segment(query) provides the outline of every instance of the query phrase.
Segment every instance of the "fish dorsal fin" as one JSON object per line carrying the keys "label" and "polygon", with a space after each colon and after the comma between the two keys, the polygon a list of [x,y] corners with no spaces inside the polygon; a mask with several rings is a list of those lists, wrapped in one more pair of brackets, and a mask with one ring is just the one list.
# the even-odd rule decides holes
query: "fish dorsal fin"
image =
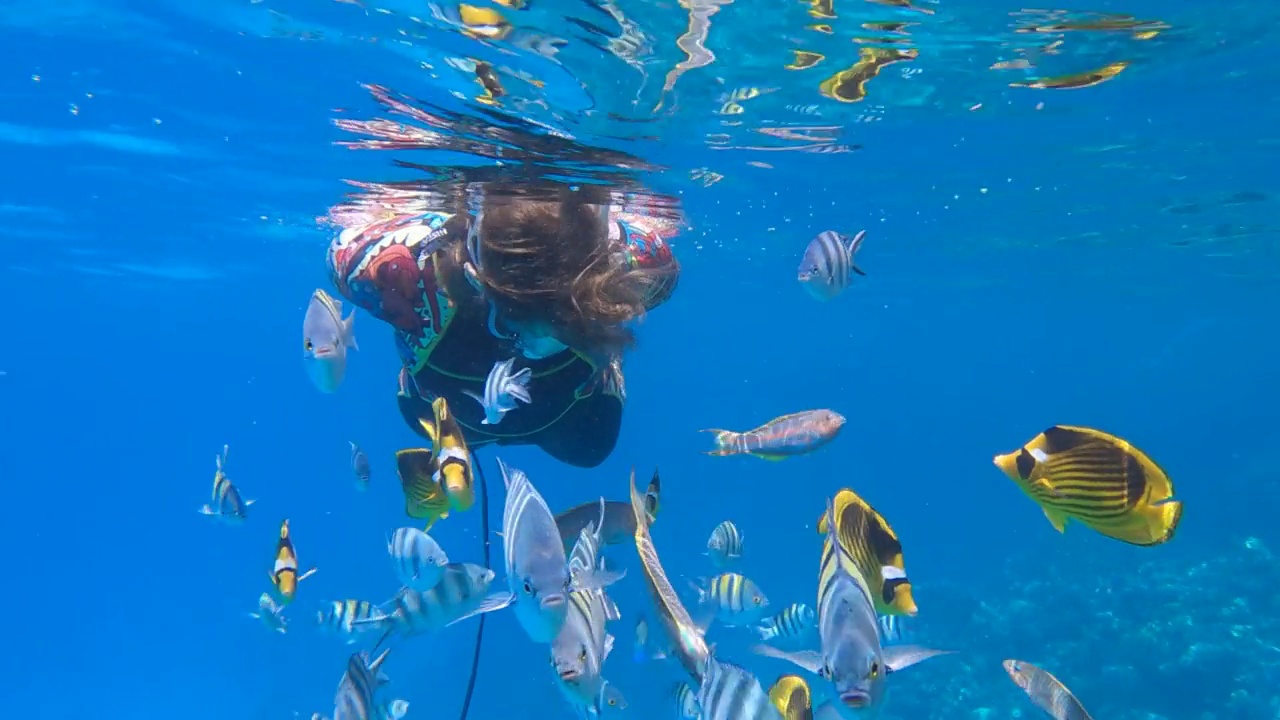
{"label": "fish dorsal fin", "polygon": [[614,647],[615,639],[611,634],[606,633],[604,642],[603,655],[601,659],[602,662],[608,658]]}

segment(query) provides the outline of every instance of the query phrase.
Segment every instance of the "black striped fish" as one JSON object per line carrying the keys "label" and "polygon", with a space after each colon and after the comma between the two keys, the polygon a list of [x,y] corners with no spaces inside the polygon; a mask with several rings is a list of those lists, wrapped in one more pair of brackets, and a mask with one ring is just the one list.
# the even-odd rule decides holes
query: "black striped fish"
{"label": "black striped fish", "polygon": [[672,696],[675,706],[675,717],[679,720],[697,720],[700,713],[696,692],[687,682],[677,681],[672,689]]}
{"label": "black striped fish", "polygon": [[[832,502],[835,515],[840,518],[841,542],[849,551],[862,576],[872,591],[877,613],[889,615],[916,615],[918,611],[912,592],[912,586],[906,573],[902,546],[896,534],[885,519],[868,503],[849,488],[839,490]],[[824,535],[827,531],[825,510],[817,524],[818,532]]]}
{"label": "black striped fish", "polygon": [[781,715],[755,676],[741,667],[710,657],[704,666],[703,677],[697,693],[697,700],[700,711],[700,720],[783,720]]}
{"label": "black striped fish", "polygon": [[[333,720],[400,720],[407,712],[409,703],[398,699],[381,704],[378,699],[379,691],[390,681],[381,670],[389,651],[384,650],[376,659],[370,661],[367,653],[362,652],[354,654],[349,658],[346,671],[339,683],[334,702]],[[313,720],[329,720],[318,714],[313,715]]]}
{"label": "black striped fish", "polygon": [[750,625],[759,622],[769,608],[769,601],[761,589],[750,579],[737,573],[723,573],[708,580],[704,579],[693,585],[698,594],[698,605],[715,609],[716,619],[727,626]]}
{"label": "black striped fish", "polygon": [[343,638],[347,644],[354,644],[361,633],[376,629],[374,622],[383,616],[381,611],[368,601],[351,599],[330,601],[324,610],[316,612],[317,623],[322,630]]}
{"label": "black striped fish", "polygon": [[509,360],[496,362],[487,376],[482,395],[463,389],[463,393],[474,399],[482,406],[485,416],[480,424],[495,425],[501,422],[506,413],[516,409],[519,402],[527,404],[532,402],[528,387],[532,377],[532,368],[528,367],[513,373],[515,358]]}
{"label": "black striped fish", "polygon": [[630,477],[630,491],[631,505],[636,527],[634,537],[646,582],[658,618],[672,643],[672,652],[695,681],[701,682],[703,671],[711,656],[705,637],[705,629],[695,624],[668,579],[649,532],[649,518],[645,508],[644,496],[640,495],[635,484],[634,468]]}
{"label": "black striped fish", "polygon": [[240,524],[246,517],[246,508],[254,503],[254,500],[244,501],[237,489],[228,478],[225,472],[224,467],[229,446],[224,445],[223,452],[215,457],[216,469],[214,478],[210,503],[203,506],[198,510],[202,514],[213,517],[230,524]]}
{"label": "black striped fish", "polygon": [[712,532],[707,542],[708,554],[717,567],[723,567],[740,558],[743,554],[744,542],[743,535],[732,521],[724,520]]}
{"label": "black striped fish", "polygon": [[372,624],[388,634],[395,632],[406,638],[436,631],[476,615],[507,606],[508,594],[503,592],[489,594],[489,590],[495,575],[492,570],[471,563],[451,563],[446,566],[439,582],[429,591],[417,591],[403,587],[393,599],[380,607],[381,615],[367,621],[357,621],[355,625]]}
{"label": "black striped fish", "polygon": [[275,589],[276,595],[282,605],[292,602],[295,595],[298,583],[312,575],[317,571],[314,567],[299,575],[297,555],[290,537],[289,520],[285,519],[281,523],[275,559],[272,570],[269,575]]}
{"label": "black striped fish", "polygon": [[814,628],[816,620],[816,614],[813,609],[803,603],[793,603],[774,616],[764,621],[757,629],[761,639],[766,642],[773,639],[792,640],[800,638],[808,634]]}
{"label": "black striped fish", "polygon": [[916,646],[901,645],[888,648],[883,647],[872,593],[848,549],[842,542],[842,520],[829,500],[825,536],[820,562],[817,607],[821,651],[786,652],[766,645],[755,646],[756,653],[790,661],[828,680],[833,684],[839,700],[846,708],[857,711],[878,706],[883,699],[887,675],[943,653]]}
{"label": "black striped fish", "polygon": [[[574,590],[569,595],[569,606],[564,624],[551,644],[551,664],[557,674],[561,691],[580,717],[600,716],[608,711],[625,709],[625,700],[602,676],[602,668],[615,643],[614,637],[606,631],[606,623],[621,618],[617,605],[599,588]],[[594,523],[590,523],[581,533],[569,560],[570,574],[593,573],[598,565],[599,534]],[[600,518],[603,519],[604,503],[602,498],[599,503]]]}
{"label": "black striped fish", "polygon": [[1102,431],[1083,427],[1055,425],[1042,432],[1018,450],[994,457],[994,463],[1039,505],[1055,529],[1064,533],[1068,520],[1075,520],[1108,537],[1139,546],[1160,545],[1173,537],[1182,515],[1182,503],[1174,499],[1173,485],[1165,471],[1144,453],[1126,441]]}
{"label": "black striped fish", "polygon": [[425,532],[414,528],[406,527],[395,530],[387,542],[387,550],[392,559],[398,578],[402,584],[415,590],[423,591],[431,589],[440,579],[449,561],[447,554],[433,538]]}
{"label": "black striped fish", "polygon": [[1015,684],[1025,692],[1034,704],[1055,720],[1092,720],[1090,715],[1079,701],[1058,679],[1048,672],[1030,663],[1014,659],[1006,659],[1002,664]]}
{"label": "black striped fish", "polygon": [[798,279],[813,297],[820,300],[830,300],[845,290],[851,283],[852,273],[867,275],[855,263],[856,254],[861,246],[866,234],[865,230],[857,233],[852,239],[834,231],[823,231],[811,240],[805,251],[798,269]]}

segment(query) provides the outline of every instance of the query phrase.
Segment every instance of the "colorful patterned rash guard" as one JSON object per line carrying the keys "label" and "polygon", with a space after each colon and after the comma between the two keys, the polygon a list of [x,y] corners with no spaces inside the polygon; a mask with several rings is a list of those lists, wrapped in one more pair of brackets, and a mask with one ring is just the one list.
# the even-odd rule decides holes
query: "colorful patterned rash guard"
{"label": "colorful patterned rash guard", "polygon": [[[436,264],[439,250],[465,238],[469,218],[440,211],[391,218],[343,230],[330,245],[327,259],[333,283],[345,298],[393,327],[402,362],[400,409],[410,427],[421,434],[419,418],[431,418],[430,401],[445,396],[472,448],[490,443],[538,445],[557,459],[579,467],[594,467],[605,459],[616,442],[626,390],[619,357],[603,362],[570,348],[540,359],[524,358],[510,340],[491,331],[489,304],[476,293],[464,298],[450,298]],[[635,214],[615,213],[609,217],[609,238],[614,261],[632,266],[664,270],[646,297],[646,307],[651,310],[669,298],[678,281],[679,267],[667,242],[674,228]],[[485,380],[494,363],[511,358],[534,372],[529,388],[533,402],[508,413],[498,425],[484,425],[482,406],[462,390],[482,395]]]}

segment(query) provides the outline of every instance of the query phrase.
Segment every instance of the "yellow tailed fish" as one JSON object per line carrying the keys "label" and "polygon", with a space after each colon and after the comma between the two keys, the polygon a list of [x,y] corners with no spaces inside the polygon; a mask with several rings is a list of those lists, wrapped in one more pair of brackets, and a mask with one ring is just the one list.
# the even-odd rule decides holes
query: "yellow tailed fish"
{"label": "yellow tailed fish", "polygon": [[409,517],[426,520],[425,530],[429,530],[440,519],[447,517],[450,507],[450,501],[444,490],[433,477],[436,467],[431,450],[425,449],[407,449],[396,452],[397,469],[405,499],[405,512]]}
{"label": "yellow tailed fish", "polygon": [[[912,594],[911,584],[906,574],[901,543],[885,519],[864,500],[850,489],[839,490],[833,501],[834,512],[840,520],[841,533],[840,540],[848,549],[873,594],[876,612],[889,615],[917,615],[917,607]],[[827,516],[824,512],[817,524],[819,535],[827,532]]]}
{"label": "yellow tailed fish", "polygon": [[314,567],[299,575],[297,556],[290,537],[289,520],[285,519],[281,523],[274,565],[270,575],[276,594],[282,605],[292,602],[295,595],[298,583],[314,574],[317,570]]}
{"label": "yellow tailed fish", "polygon": [[784,675],[778,679],[768,692],[772,703],[784,720],[813,720],[813,711],[810,687],[805,680],[796,675]]}
{"label": "yellow tailed fish", "polygon": [[1182,515],[1182,503],[1174,499],[1173,485],[1166,472],[1142,451],[1114,435],[1086,427],[1055,425],[1041,433],[1016,451],[994,457],[994,463],[1040,506],[1056,530],[1064,532],[1068,520],[1074,520],[1108,537],[1139,546],[1159,545],[1172,538]]}
{"label": "yellow tailed fish", "polygon": [[432,440],[435,466],[433,478],[444,491],[453,510],[462,511],[470,510],[474,502],[474,477],[471,457],[462,431],[444,398],[440,397],[433,401],[434,427],[428,433]]}

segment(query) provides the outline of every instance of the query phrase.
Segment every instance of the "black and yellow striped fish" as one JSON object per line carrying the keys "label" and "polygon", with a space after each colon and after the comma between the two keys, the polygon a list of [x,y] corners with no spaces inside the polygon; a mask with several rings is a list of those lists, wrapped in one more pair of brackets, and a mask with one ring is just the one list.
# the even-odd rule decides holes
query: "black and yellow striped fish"
{"label": "black and yellow striped fish", "polygon": [[784,720],[812,720],[813,716],[811,692],[807,682],[802,678],[796,675],[785,675],[780,677],[770,689],[769,694],[771,701]]}
{"label": "black and yellow striped fish", "polygon": [[286,604],[292,601],[296,593],[297,584],[317,571],[314,567],[304,573],[299,574],[297,556],[290,537],[289,522],[286,518],[281,523],[274,564],[270,576],[275,589],[275,593],[281,604]]}
{"label": "black and yellow striped fish", "polygon": [[[888,615],[916,615],[918,610],[912,594],[911,583],[906,574],[901,543],[887,521],[865,501],[850,489],[842,489],[834,497],[833,506],[838,522],[840,541],[849,551],[873,595],[876,612]],[[819,519],[817,525],[819,534],[827,533],[827,517],[825,513]]]}
{"label": "black and yellow striped fish", "polygon": [[1173,486],[1166,472],[1144,453],[1126,441],[1102,431],[1083,427],[1056,425],[1041,433],[1016,451],[994,457],[994,463],[1040,506],[1048,519],[1059,532],[1064,532],[1068,520],[1073,519],[1108,537],[1139,546],[1159,545],[1172,539],[1182,515],[1182,503],[1173,499]]}
{"label": "black and yellow striped fish", "polygon": [[396,453],[397,469],[405,499],[405,512],[409,517],[426,520],[425,530],[429,530],[440,519],[447,517],[450,507],[450,501],[444,490],[433,477],[436,467],[432,451],[428,449],[415,448],[401,450]]}
{"label": "black and yellow striped fish", "polygon": [[474,503],[474,479],[471,456],[462,431],[451,411],[445,398],[439,397],[432,402],[434,424],[430,425],[424,420],[420,420],[423,429],[432,442],[432,452],[434,459],[433,479],[443,490],[448,499],[450,508],[461,512],[470,509]]}

